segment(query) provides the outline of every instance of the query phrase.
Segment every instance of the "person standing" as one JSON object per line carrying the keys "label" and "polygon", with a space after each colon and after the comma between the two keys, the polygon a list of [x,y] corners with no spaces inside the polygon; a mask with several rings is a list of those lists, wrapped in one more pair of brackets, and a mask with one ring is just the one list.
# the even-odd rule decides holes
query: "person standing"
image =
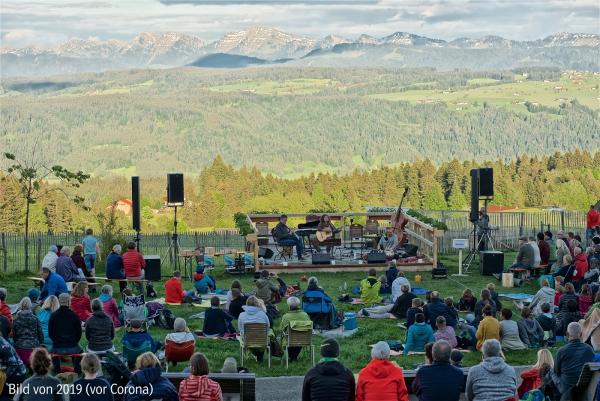
{"label": "person standing", "polygon": [[90,227],[86,231],[86,235],[83,239],[82,242],[84,249],[84,258],[86,266],[88,271],[92,277],[95,275],[95,267],[96,261],[101,262],[101,251],[97,239],[93,235],[93,231]]}
{"label": "person standing", "polygon": [[586,236],[587,245],[591,245],[591,240],[595,234],[595,228],[600,225],[600,213],[595,209],[594,205],[590,205],[590,209],[587,213]]}

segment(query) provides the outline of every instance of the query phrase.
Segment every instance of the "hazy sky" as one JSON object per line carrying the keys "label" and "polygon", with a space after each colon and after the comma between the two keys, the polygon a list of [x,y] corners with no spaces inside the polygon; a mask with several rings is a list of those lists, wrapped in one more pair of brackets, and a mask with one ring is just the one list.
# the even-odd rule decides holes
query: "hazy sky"
{"label": "hazy sky", "polygon": [[399,30],[447,40],[464,36],[477,37],[487,35],[497,35],[513,39],[527,40],[540,38],[560,31],[596,33],[600,30],[600,4],[598,0],[367,0],[135,0],[40,0],[36,1],[1,0],[0,27],[2,46],[20,47],[28,45],[53,46],[71,38],[130,39],[142,31],[177,31],[195,35],[207,40],[217,39],[225,33],[253,26],[269,26],[293,33],[318,37],[334,34],[353,38],[363,33],[381,37]]}

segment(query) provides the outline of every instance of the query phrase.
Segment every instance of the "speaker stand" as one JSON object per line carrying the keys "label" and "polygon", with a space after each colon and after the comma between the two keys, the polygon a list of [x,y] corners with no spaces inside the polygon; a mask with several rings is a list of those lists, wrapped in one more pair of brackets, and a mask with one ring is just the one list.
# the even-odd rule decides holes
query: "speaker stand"
{"label": "speaker stand", "polygon": [[[174,218],[173,225],[174,229],[167,253],[168,256],[174,271],[179,271],[179,252],[180,248],[179,243],[177,227],[178,224],[177,219],[177,206],[174,206]],[[190,273],[190,279],[191,277],[191,271]]]}

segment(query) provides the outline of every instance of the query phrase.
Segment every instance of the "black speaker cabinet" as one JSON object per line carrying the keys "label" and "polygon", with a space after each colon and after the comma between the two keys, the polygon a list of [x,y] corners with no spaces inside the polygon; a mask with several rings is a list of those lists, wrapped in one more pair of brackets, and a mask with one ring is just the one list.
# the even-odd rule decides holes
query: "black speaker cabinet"
{"label": "black speaker cabinet", "polygon": [[269,259],[273,257],[274,253],[270,248],[261,246],[260,245],[258,253],[258,257],[262,257],[265,259]]}
{"label": "black speaker cabinet", "polygon": [[494,195],[493,172],[493,168],[479,168],[479,198],[492,198]]}
{"label": "black speaker cabinet", "polygon": [[331,255],[328,253],[315,253],[313,254],[312,255],[312,264],[330,264],[331,262]]}
{"label": "black speaker cabinet", "polygon": [[416,257],[417,255],[418,250],[418,246],[413,244],[407,243],[402,246],[406,255],[406,257]]}
{"label": "black speaker cabinet", "polygon": [[145,279],[151,281],[160,281],[161,277],[161,264],[159,255],[144,255],[144,259],[146,263],[145,272]]}
{"label": "black speaker cabinet", "polygon": [[479,218],[478,212],[479,212],[479,169],[473,169],[470,171],[471,179],[471,195],[469,220],[472,222],[476,222]]}
{"label": "black speaker cabinet", "polygon": [[139,177],[133,176],[131,181],[132,187],[132,226],[135,231],[141,231],[140,212],[140,204],[139,181]]}
{"label": "black speaker cabinet", "polygon": [[384,252],[372,251],[367,254],[367,263],[370,264],[382,264],[386,263],[386,255]]}
{"label": "black speaker cabinet", "polygon": [[182,173],[169,173],[167,176],[167,204],[170,206],[184,206],[184,178]]}
{"label": "black speaker cabinet", "polygon": [[493,274],[499,274],[503,272],[504,264],[504,253],[497,251],[484,251],[480,253],[480,274],[490,276]]}

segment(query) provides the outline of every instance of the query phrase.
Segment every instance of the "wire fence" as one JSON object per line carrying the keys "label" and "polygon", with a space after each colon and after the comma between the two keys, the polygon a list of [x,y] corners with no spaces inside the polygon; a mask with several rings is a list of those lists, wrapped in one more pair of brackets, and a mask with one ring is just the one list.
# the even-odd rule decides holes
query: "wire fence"
{"label": "wire fence", "polygon": [[[80,243],[84,236],[83,232],[70,232],[66,233],[31,233],[29,237],[29,265],[27,270],[25,263],[25,238],[23,233],[0,233],[0,268],[2,272],[9,273],[21,272],[29,270],[37,272],[45,255],[51,245],[58,245],[73,246]],[[237,229],[226,229],[207,232],[187,232],[179,233],[177,243],[180,250],[192,250],[199,246],[207,246],[221,249],[225,248],[234,249],[245,249],[245,238],[239,234]],[[142,236],[140,242],[140,250],[145,255],[158,255],[161,259],[161,266],[163,273],[172,271],[174,245],[172,233],[149,233]],[[114,244],[101,244],[103,260]],[[126,233],[126,237],[134,238],[135,233]]]}

